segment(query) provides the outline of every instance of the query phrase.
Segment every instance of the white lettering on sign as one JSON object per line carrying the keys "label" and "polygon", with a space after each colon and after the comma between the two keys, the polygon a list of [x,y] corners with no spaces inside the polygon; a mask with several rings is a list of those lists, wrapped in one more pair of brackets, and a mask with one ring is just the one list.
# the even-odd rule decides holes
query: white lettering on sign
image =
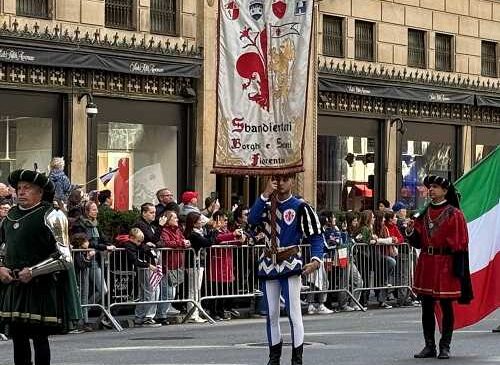
{"label": "white lettering on sign", "polygon": [[129,67],[131,72],[137,72],[147,74],[155,74],[162,73],[165,71],[163,68],[159,68],[156,64],[148,63],[135,62],[131,62]]}
{"label": "white lettering on sign", "polygon": [[370,90],[363,87],[357,86],[347,85],[346,88],[348,93],[363,94],[371,94],[371,92]]}
{"label": "white lettering on sign", "polygon": [[445,94],[432,93],[429,95],[429,99],[432,101],[442,102],[445,101],[450,101],[450,98],[444,95]]}
{"label": "white lettering on sign", "polygon": [[24,51],[12,49],[8,49],[0,48],[0,59],[4,60],[13,61],[31,62],[35,61],[35,57],[27,54]]}

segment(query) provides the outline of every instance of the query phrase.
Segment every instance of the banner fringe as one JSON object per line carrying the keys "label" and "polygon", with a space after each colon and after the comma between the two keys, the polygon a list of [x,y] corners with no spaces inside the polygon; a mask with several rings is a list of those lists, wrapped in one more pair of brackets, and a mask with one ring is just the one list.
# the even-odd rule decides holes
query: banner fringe
{"label": "banner fringe", "polygon": [[295,167],[277,168],[260,168],[256,169],[228,167],[223,168],[221,167],[214,167],[211,171],[212,174],[226,175],[251,176],[260,176],[281,175],[285,175],[304,172],[303,166],[293,166]]}

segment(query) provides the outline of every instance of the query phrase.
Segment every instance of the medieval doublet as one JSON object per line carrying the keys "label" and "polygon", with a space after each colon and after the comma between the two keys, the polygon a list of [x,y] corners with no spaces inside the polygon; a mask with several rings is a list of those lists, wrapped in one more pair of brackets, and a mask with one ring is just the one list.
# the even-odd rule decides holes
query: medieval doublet
{"label": "medieval doublet", "polygon": [[[324,239],[318,217],[314,211],[308,204],[291,195],[286,201],[277,201],[276,218],[276,229],[277,235],[276,240],[278,251],[295,246],[300,246],[304,237],[311,246],[310,259],[322,260],[323,254]],[[264,252],[259,259],[258,276],[265,280],[270,280],[300,274],[304,263],[302,254],[300,250],[281,262],[273,262],[273,259]],[[271,206],[270,202],[261,196],[256,201],[250,211],[249,216],[249,223],[252,225],[262,225],[263,230],[267,237],[266,241],[270,249],[271,225],[271,221],[270,216]]]}
{"label": "medieval doublet", "polygon": [[[33,277],[31,281],[25,284],[18,281],[7,284],[0,283],[0,321],[7,322],[18,322],[27,323],[35,328],[44,328],[55,332],[67,327],[71,322],[79,319],[81,315],[74,272],[72,267],[71,270],[52,273]],[[26,267],[31,267],[58,254],[56,239],[46,223],[46,216],[54,209],[51,204],[43,202],[32,208],[23,210],[16,206],[12,208],[2,226],[0,237],[5,244],[4,258],[2,265],[10,269],[14,274]]]}
{"label": "medieval doublet", "polygon": [[450,204],[445,203],[441,205],[429,205],[425,212],[414,221],[414,233],[409,237],[410,243],[421,250],[417,264],[413,289],[417,294],[426,295],[438,298],[459,299],[462,294],[461,277],[457,273],[457,258],[464,257],[458,254],[468,251],[468,234],[465,219],[462,212]]}

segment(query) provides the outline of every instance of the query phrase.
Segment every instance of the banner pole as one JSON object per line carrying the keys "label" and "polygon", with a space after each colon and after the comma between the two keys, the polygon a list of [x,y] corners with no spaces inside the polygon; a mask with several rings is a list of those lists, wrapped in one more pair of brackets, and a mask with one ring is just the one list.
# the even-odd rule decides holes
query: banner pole
{"label": "banner pole", "polygon": [[276,257],[277,255],[277,239],[276,220],[277,198],[276,194],[277,193],[273,192],[270,197],[271,203],[270,221],[271,227],[271,253],[273,265],[276,265],[277,261]]}

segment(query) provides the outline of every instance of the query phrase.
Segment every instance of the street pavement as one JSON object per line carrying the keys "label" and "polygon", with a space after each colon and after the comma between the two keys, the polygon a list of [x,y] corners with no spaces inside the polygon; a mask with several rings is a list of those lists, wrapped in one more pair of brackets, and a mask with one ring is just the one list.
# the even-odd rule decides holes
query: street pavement
{"label": "street pavement", "polygon": [[[265,342],[265,321],[261,318],[219,322],[215,325],[203,324],[174,325],[157,328],[131,328],[119,333],[110,330],[74,335],[52,337],[52,363],[56,365],[115,365],[147,364],[152,365],[209,364],[232,365],[267,365],[267,346]],[[421,360],[413,359],[413,354],[424,347],[420,327],[420,308],[396,308],[392,309],[371,309],[365,313],[356,312],[304,317],[307,344],[304,351],[304,364],[310,365],[337,364],[347,365],[356,364],[442,364],[444,360],[431,359]],[[471,365],[500,363],[500,333],[491,333],[492,329],[500,325],[500,311],[497,311],[476,325],[455,333],[452,345],[452,358],[446,363],[456,365],[463,364]],[[12,343],[0,341],[0,365],[12,364]],[[285,342],[290,342],[290,332],[287,319],[283,317],[281,323]],[[286,345],[281,364],[290,364],[291,348]]]}

